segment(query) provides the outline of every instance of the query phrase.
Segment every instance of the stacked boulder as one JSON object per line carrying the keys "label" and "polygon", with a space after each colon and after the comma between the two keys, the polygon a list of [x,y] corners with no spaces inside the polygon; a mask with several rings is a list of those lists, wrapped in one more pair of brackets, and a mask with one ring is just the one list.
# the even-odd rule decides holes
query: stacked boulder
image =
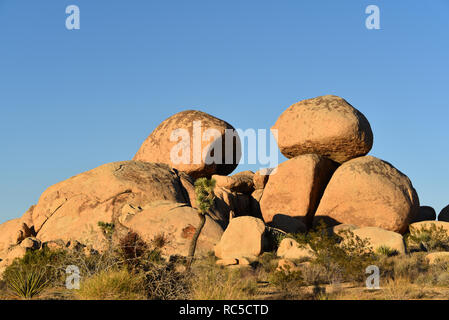
{"label": "stacked boulder", "polygon": [[390,164],[372,156],[366,156],[373,144],[373,134],[369,123],[365,116],[343,99],[336,96],[329,95],[301,101],[292,105],[281,115],[272,128],[281,151],[289,160],[279,165],[275,174],[271,175],[265,188],[260,203],[262,214],[267,223],[286,231],[285,225],[294,225],[292,218],[301,222],[308,228],[315,226],[322,221],[331,227],[340,224],[350,224],[359,227],[377,227],[393,232],[404,233],[419,211],[419,200],[410,180]]}

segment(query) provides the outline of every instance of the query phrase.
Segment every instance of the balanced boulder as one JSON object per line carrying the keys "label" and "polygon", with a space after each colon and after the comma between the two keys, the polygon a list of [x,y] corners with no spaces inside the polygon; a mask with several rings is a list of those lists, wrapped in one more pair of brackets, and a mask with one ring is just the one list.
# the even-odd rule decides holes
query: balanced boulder
{"label": "balanced boulder", "polygon": [[277,129],[277,142],[282,154],[288,158],[292,158],[302,154],[318,154],[329,158],[337,162],[341,163],[356,157],[366,155],[371,149],[373,142],[373,134],[369,123],[363,114],[342,98],[331,95],[327,95],[311,99],[304,100],[294,104],[281,114],[272,129],[274,137]]}
{"label": "balanced boulder", "polygon": [[387,230],[402,233],[406,232],[410,223],[418,213],[419,207],[419,201],[418,196],[409,178],[395,168],[390,164],[372,156],[367,156],[354,159],[344,163],[335,172],[325,190],[318,207],[314,221],[316,223],[322,220],[329,226],[335,225],[340,223],[353,224],[360,227],[377,227]]}
{"label": "balanced boulder", "polygon": [[413,222],[428,221],[432,221],[436,220],[436,213],[434,209],[432,207],[428,206],[422,206],[419,208],[418,215],[414,218]]}
{"label": "balanced boulder", "polygon": [[239,138],[234,128],[228,123],[201,111],[187,110],[176,114],[163,121],[148,137],[143,143],[133,159],[137,161],[164,163],[188,174],[194,178],[209,177],[214,174],[229,175],[237,166],[241,155]]}
{"label": "balanced boulder", "polygon": [[438,221],[444,221],[449,222],[449,205],[447,206],[441,210],[441,211],[438,216]]}
{"label": "balanced boulder", "polygon": [[[302,155],[288,160],[280,164],[275,171],[271,174],[267,184],[264,189],[260,204],[260,208],[265,222],[273,226],[282,230],[280,225],[272,224],[276,216],[286,216],[298,219],[308,226],[311,224],[313,217],[321,196],[328,182],[336,168],[336,164],[332,161],[326,158],[316,155]],[[283,220],[278,218],[278,222]]]}

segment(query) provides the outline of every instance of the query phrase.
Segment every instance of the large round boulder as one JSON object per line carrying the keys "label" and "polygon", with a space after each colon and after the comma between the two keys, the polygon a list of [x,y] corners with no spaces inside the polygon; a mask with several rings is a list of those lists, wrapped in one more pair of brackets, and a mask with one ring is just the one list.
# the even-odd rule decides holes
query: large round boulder
{"label": "large round boulder", "polygon": [[154,201],[163,200],[189,204],[189,197],[180,180],[178,173],[166,165],[132,161],[125,161],[106,164],[78,175],[49,187],[41,196],[37,204],[29,214],[28,225],[33,227],[40,241],[65,240],[63,241],[76,240],[87,245],[91,245],[96,249],[101,249],[105,242],[103,231],[98,224],[99,222],[114,223],[125,207],[141,208]]}
{"label": "large round boulder", "polygon": [[369,123],[363,114],[352,106],[345,99],[331,95],[327,95],[311,99],[304,100],[294,104],[281,114],[272,129],[277,131],[277,141],[282,154],[288,158],[292,158],[302,154],[317,154],[325,156],[339,163],[367,154],[371,149],[373,142],[373,134]]}
{"label": "large round boulder", "polygon": [[315,222],[322,220],[329,225],[333,225],[341,223],[352,224],[361,227],[377,227],[387,230],[402,233],[406,232],[410,223],[418,213],[419,207],[419,201],[418,196],[409,178],[395,168],[390,164],[372,156],[366,156],[354,159],[344,163],[335,172],[325,190],[316,213]]}
{"label": "large round boulder", "polygon": [[209,177],[214,174],[229,175],[237,166],[241,156],[240,141],[234,128],[228,123],[201,111],[187,110],[176,114],[163,121],[148,137],[143,143],[133,159],[137,161],[164,163],[188,174],[194,178]]}
{"label": "large round boulder", "polygon": [[254,217],[245,216],[232,219],[215,248],[215,255],[219,258],[237,258],[244,257],[253,258],[259,256],[268,245],[265,225],[263,221]]}
{"label": "large round boulder", "polygon": [[301,246],[298,242],[293,239],[289,238],[284,238],[280,243],[276,253],[277,256],[282,258],[295,260],[304,259],[311,259],[316,255],[309,245]]}
{"label": "large round boulder", "polygon": [[282,225],[275,225],[276,221],[282,221],[293,218],[297,219],[308,226],[311,224],[313,217],[321,196],[328,182],[336,168],[336,164],[332,161],[326,158],[316,155],[302,155],[288,160],[280,164],[275,171],[272,172],[268,181],[264,189],[260,203],[260,207],[265,223],[282,230]]}
{"label": "large round boulder", "polygon": [[[185,204],[177,203],[169,201],[155,201],[139,209],[128,207],[123,209],[121,214],[117,220],[129,230],[137,233],[145,242],[150,243],[157,237],[163,238],[166,243],[161,250],[165,256],[176,255],[187,256],[192,239],[200,222],[198,211]],[[220,240],[223,233],[222,227],[210,217],[206,216],[206,222],[198,238],[195,255],[205,255],[213,251],[215,246]]]}
{"label": "large round boulder", "polygon": [[401,234],[394,232],[375,227],[363,227],[351,231],[353,234],[363,240],[367,240],[368,244],[373,250],[375,252],[380,248],[387,248],[395,251],[400,254],[406,254],[406,249],[404,240]]}
{"label": "large round boulder", "polygon": [[438,221],[442,221],[449,222],[449,205],[447,206],[441,210],[441,211],[438,216]]}

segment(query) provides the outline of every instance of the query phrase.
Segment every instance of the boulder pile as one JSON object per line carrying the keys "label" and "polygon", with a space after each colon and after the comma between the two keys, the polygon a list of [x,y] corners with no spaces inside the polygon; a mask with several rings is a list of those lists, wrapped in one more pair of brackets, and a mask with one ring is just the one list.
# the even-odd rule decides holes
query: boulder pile
{"label": "boulder pile", "polygon": [[[180,112],[163,121],[146,139],[132,160],[105,164],[49,187],[41,196],[37,204],[29,209],[23,216],[0,225],[0,269],[28,250],[34,250],[57,243],[68,246],[74,243],[100,251],[104,248],[107,238],[99,222],[113,225],[118,237],[132,230],[148,243],[160,235],[167,238],[164,255],[187,255],[188,247],[199,222],[194,184],[195,179],[202,177],[212,178],[216,181],[214,206],[210,211],[197,245],[197,254],[202,255],[214,250],[222,265],[247,265],[267,248],[273,248],[266,230],[274,230],[279,234],[304,232],[322,222],[327,224],[331,233],[348,228],[369,240],[375,246],[387,245],[401,253],[405,252],[401,235],[408,230],[410,223],[436,219],[435,211],[429,207],[420,207],[418,196],[409,178],[389,163],[367,154],[373,145],[373,133],[366,117],[342,98],[329,95],[297,102],[282,113],[271,129],[281,151],[288,159],[275,168],[260,170],[256,172],[246,171],[231,175],[241,157],[240,141],[236,130],[229,123],[203,112],[191,110]],[[291,240],[284,239],[278,251],[280,258],[309,257],[313,255],[308,248],[300,248]],[[439,214],[439,220],[449,221],[449,206]]]}

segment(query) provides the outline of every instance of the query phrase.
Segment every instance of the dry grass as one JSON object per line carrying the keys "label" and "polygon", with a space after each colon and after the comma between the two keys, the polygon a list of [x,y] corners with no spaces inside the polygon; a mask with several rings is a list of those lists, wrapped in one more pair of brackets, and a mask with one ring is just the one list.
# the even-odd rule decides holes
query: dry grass
{"label": "dry grass", "polygon": [[192,278],[193,285],[192,286],[190,298],[196,300],[245,300],[254,299],[258,293],[257,278],[253,273],[238,269],[228,269],[228,268],[212,266],[209,264],[209,268],[198,268]]}
{"label": "dry grass", "polygon": [[81,283],[81,287],[76,294],[81,300],[141,300],[146,298],[144,282],[143,276],[138,274],[130,274],[126,269],[116,270],[109,269],[109,270],[99,272],[99,273],[88,278]]}

